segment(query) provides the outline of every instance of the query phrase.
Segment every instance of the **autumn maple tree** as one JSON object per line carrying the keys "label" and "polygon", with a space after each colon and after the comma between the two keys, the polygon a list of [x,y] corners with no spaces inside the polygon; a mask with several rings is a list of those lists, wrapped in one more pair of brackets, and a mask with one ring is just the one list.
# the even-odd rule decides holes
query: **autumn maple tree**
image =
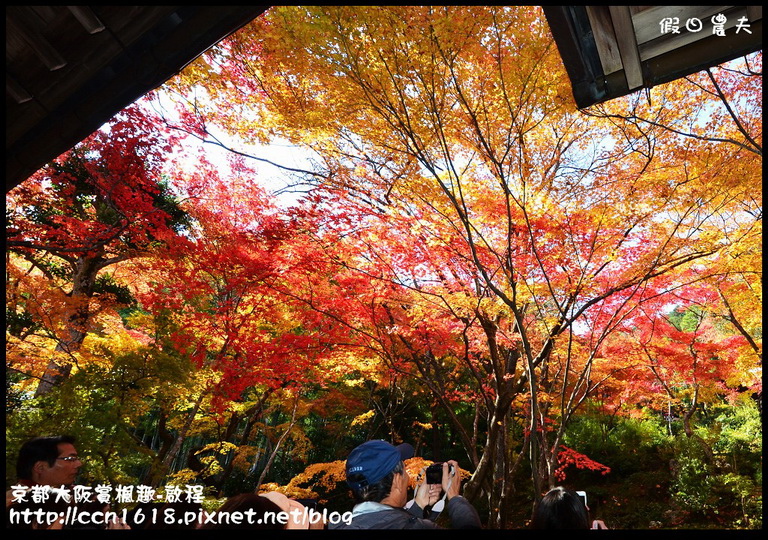
{"label": "autumn maple tree", "polygon": [[627,372],[622,378],[632,381],[623,391],[625,399],[632,395],[629,400],[681,418],[684,435],[697,439],[711,457],[707,442],[698,438],[693,429],[693,419],[697,412],[723,398],[732,403],[740,393],[760,391],[761,384],[755,367],[759,359],[748,339],[731,325],[716,287],[709,284],[698,283],[676,290],[674,304],[666,297],[666,305],[650,303],[625,320],[602,352],[606,358],[622,357],[625,361],[624,368]]}
{"label": "autumn maple tree", "polygon": [[[129,108],[118,115],[103,129],[96,132],[43,168],[8,194],[6,240],[9,252],[15,255],[12,273],[16,280],[9,294],[13,295],[12,316],[26,315],[56,346],[48,366],[26,365],[21,357],[13,365],[14,369],[41,379],[36,392],[43,395],[70,373],[76,353],[89,331],[93,315],[115,301],[130,302],[128,289],[115,282],[105,270],[119,262],[135,257],[173,237],[184,222],[184,215],[176,206],[161,173],[169,147],[160,134],[161,124],[151,118],[139,108]],[[24,282],[32,287],[24,291]]]}
{"label": "autumn maple tree", "polygon": [[[567,76],[539,6],[276,6],[200,57],[159,91],[179,106],[161,118],[146,112],[149,101],[126,111],[7,195],[7,368],[41,383],[12,419],[13,434],[45,423],[36,406],[65,426],[81,424],[99,449],[92,472],[118,484],[129,469],[142,483],[203,483],[217,498],[235,489],[279,489],[299,498],[337,490],[350,446],[373,436],[416,446],[412,478],[427,459],[458,459],[467,471],[463,494],[488,509],[487,527],[505,528],[517,521],[522,491],[532,499],[577,472],[608,478],[622,471],[580,447],[571,430],[586,412],[640,418],[679,420],[678,441],[691,442],[715,456],[717,446],[697,429],[711,407],[761,393],[761,53],[582,111],[574,106]],[[260,184],[271,179],[263,165],[278,165],[304,194],[291,206],[280,206]],[[181,135],[232,150],[226,162],[170,151]],[[309,155],[303,170],[255,148],[278,137]],[[143,455],[126,457],[125,471],[114,466],[122,447]],[[288,470],[296,476],[284,483],[274,480]]]}
{"label": "autumn maple tree", "polygon": [[[145,277],[146,285],[136,296],[142,310],[172,323],[174,329],[168,334],[169,346],[196,365],[196,388],[186,399],[189,404],[171,445],[164,454],[154,476],[163,477],[189,435],[205,433],[217,438],[224,466],[215,465],[208,454],[207,472],[201,465],[199,455],[196,459],[200,476],[217,477],[211,482],[221,487],[240,458],[227,460],[227,455],[253,452],[253,439],[273,430],[264,423],[269,408],[282,401],[291,420],[277,431],[271,453],[273,459],[285,436],[297,436],[295,422],[311,406],[301,397],[309,386],[321,387],[357,367],[348,353],[352,340],[347,327],[337,324],[329,314],[342,308],[343,297],[330,297],[323,284],[331,279],[308,231],[322,226],[307,211],[279,212],[263,189],[251,181],[242,163],[233,177],[221,178],[213,166],[201,159],[183,181],[183,207],[190,219],[189,233],[134,266]],[[296,298],[310,299],[317,298],[316,309]],[[171,416],[172,410],[160,410],[161,417]],[[144,330],[151,335],[151,324]],[[189,454],[204,450],[196,447]]]}
{"label": "autumn maple tree", "polygon": [[[438,382],[433,359],[456,359],[476,377],[475,392],[488,391],[483,413],[487,428],[480,453],[465,445],[475,468],[466,493],[500,494],[489,487],[509,478],[516,460],[507,458],[505,425],[514,404],[526,403],[530,435],[520,453],[532,460],[534,492],[554,483],[561,438],[550,439],[542,428],[557,402],[561,436],[570,416],[595,388],[590,372],[601,345],[625,317],[649,299],[671,291],[685,279],[714,280],[722,257],[735,254],[756,230],[753,190],[759,174],[759,119],[751,113],[755,87],[732,82],[716,84],[692,78],[696,89],[673,83],[655,90],[648,110],[654,121],[644,125],[627,107],[646,110],[639,95],[614,102],[609,113],[586,115],[575,109],[557,51],[538,7],[451,6],[429,7],[275,7],[192,66],[170,86],[182,96],[205,87],[209,100],[196,101],[189,130],[206,139],[214,126],[248,142],[262,142],[277,134],[315,154],[317,167],[302,180],[333,193],[350,209],[360,202],[368,207],[354,229],[365,255],[338,262],[376,280],[401,286],[379,302],[378,328],[387,327],[387,341],[375,339],[390,365]],[[745,105],[750,125],[732,122],[728,112]],[[479,349],[450,350],[445,344],[477,343]],[[421,318],[434,323],[434,305],[443,311],[441,324],[417,323]],[[701,122],[702,115],[716,110],[721,122]],[[507,491],[489,506],[504,509]],[[490,522],[503,523],[503,509]],[[695,279],[682,272],[695,266]],[[445,390],[433,387],[437,400]]]}

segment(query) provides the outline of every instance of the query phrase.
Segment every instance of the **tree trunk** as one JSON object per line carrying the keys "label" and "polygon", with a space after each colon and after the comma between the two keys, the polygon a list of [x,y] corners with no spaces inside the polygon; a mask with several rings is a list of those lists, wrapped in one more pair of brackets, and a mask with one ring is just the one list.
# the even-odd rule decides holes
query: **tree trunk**
{"label": "tree trunk", "polygon": [[150,484],[154,487],[158,485],[160,481],[169,471],[173,461],[179,453],[182,445],[201,405],[206,392],[202,392],[195,403],[192,410],[188,414],[183,426],[176,436],[170,448],[163,458],[159,468],[152,476]]}
{"label": "tree trunk", "polygon": [[[255,423],[261,418],[266,400],[276,390],[272,389],[267,389],[259,400],[257,404],[248,409],[245,414],[248,418],[247,422],[242,434],[236,444],[240,446],[247,444],[248,439]],[[220,480],[215,483],[218,490],[218,495],[222,497],[223,493],[222,489],[225,483],[232,473],[235,460],[231,457],[227,462]]]}
{"label": "tree trunk", "polygon": [[298,394],[295,399],[291,419],[288,426],[281,436],[273,449],[267,462],[259,477],[256,487],[257,491],[262,484],[273,462],[282,443],[290,432],[296,420],[296,413],[299,400]]}
{"label": "tree trunk", "polygon": [[[80,348],[87,334],[87,327],[90,320],[90,300],[93,295],[97,275],[103,266],[105,260],[100,256],[93,258],[82,257],[73,262],[73,280],[72,289],[69,295],[72,299],[74,305],[66,318],[66,338],[59,340],[55,351],[70,355],[76,353]],[[36,397],[46,394],[70,375],[72,366],[68,363],[61,365],[51,360],[46,368],[35,393]]]}

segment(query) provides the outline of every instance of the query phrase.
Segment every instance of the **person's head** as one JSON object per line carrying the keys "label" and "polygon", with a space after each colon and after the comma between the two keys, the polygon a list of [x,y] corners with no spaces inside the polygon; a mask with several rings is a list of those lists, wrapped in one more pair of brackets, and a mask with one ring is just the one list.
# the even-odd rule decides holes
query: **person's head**
{"label": "person's head", "polygon": [[576,492],[560,487],[555,487],[544,495],[536,508],[531,525],[532,529],[590,529],[588,510]]}
{"label": "person's head", "polygon": [[285,526],[286,529],[299,529],[322,528],[322,524],[318,522],[316,527],[313,527],[310,521],[308,509],[303,504],[296,500],[288,497],[284,494],[276,491],[272,491],[259,495],[268,499],[278,505],[283,513],[288,516],[288,521]]}
{"label": "person's head", "polygon": [[[217,511],[218,517],[212,520],[206,520],[197,527],[201,529],[285,529],[285,525],[278,522],[275,517],[283,511],[280,506],[268,498],[254,493],[245,493],[229,497]],[[244,519],[240,524],[227,519],[237,512],[252,516]]]}
{"label": "person's head", "polygon": [[75,438],[66,436],[38,437],[24,443],[20,449],[17,460],[17,479],[34,484],[55,486],[70,485],[74,482],[82,463],[79,458],[74,444]]}
{"label": "person's head", "polygon": [[364,443],[354,449],[347,458],[346,465],[346,480],[357,503],[368,501],[385,503],[395,507],[403,507],[407,501],[407,494],[409,478],[404,466],[404,460],[411,458],[414,454],[413,447],[406,443],[395,446],[383,440],[372,440]]}

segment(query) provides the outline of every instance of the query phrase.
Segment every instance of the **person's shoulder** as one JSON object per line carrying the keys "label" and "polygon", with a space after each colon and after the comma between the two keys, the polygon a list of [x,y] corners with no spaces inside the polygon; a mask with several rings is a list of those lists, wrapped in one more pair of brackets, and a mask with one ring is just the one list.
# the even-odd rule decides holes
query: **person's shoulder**
{"label": "person's shoulder", "polygon": [[438,527],[434,523],[428,520],[415,517],[403,509],[395,508],[366,513],[354,516],[349,522],[342,521],[333,524],[329,524],[328,529],[337,530],[353,529],[354,530],[377,529],[430,529]]}
{"label": "person's shoulder", "polygon": [[467,499],[460,495],[456,495],[449,500],[447,507],[451,523],[451,528],[458,529],[478,529],[482,528],[480,517],[476,509]]}
{"label": "person's shoulder", "polygon": [[446,508],[450,510],[457,507],[470,507],[475,508],[466,498],[461,495],[455,495],[449,500],[447,502]]}
{"label": "person's shoulder", "polygon": [[347,524],[343,522],[338,523],[330,523],[326,526],[328,530],[349,530],[360,529],[360,527],[353,526],[353,523]]}

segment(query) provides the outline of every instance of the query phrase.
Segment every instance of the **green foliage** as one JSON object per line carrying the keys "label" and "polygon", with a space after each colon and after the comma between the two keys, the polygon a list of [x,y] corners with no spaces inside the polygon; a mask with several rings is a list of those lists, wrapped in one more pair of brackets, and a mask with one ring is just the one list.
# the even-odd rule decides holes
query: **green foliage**
{"label": "green foliage", "polygon": [[671,438],[667,433],[663,418],[651,411],[647,411],[642,418],[608,416],[599,412],[589,413],[575,417],[566,434],[564,444],[583,453],[616,471],[627,475],[651,469],[660,462],[667,462],[672,456]]}
{"label": "green foliage", "polygon": [[6,309],[6,331],[14,336],[19,337],[24,333],[28,332],[38,326],[35,322],[31,314],[26,311],[19,311]]}
{"label": "green foliage", "polygon": [[676,504],[685,511],[693,513],[710,511],[716,508],[716,501],[713,495],[713,485],[714,479],[703,447],[700,441],[694,438],[679,436],[676,441],[676,457],[673,466],[674,481],[672,485],[672,496]]}
{"label": "green foliage", "polygon": [[676,309],[668,315],[668,319],[673,326],[679,330],[686,332],[693,332],[698,326],[703,316],[703,308],[696,306],[692,306],[685,309]]}
{"label": "green foliage", "polygon": [[102,274],[96,277],[93,289],[93,292],[97,294],[111,294],[120,305],[130,305],[136,303],[129,288],[126,286],[115,281],[111,274]]}
{"label": "green foliage", "polygon": [[[108,368],[93,363],[77,371],[59,386],[46,395],[25,400],[7,416],[6,435],[7,443],[7,470],[13,471],[17,449],[26,440],[39,435],[70,434],[77,438],[80,455],[84,457],[84,466],[80,473],[85,484],[94,485],[98,483],[134,485],[140,483],[140,474],[150,463],[155,453],[134,435],[142,420],[156,404],[168,401],[179,392],[188,381],[190,366],[187,360],[149,347],[128,353],[116,354],[104,349],[100,352],[111,360]],[[12,479],[6,478],[7,485]]]}
{"label": "green foliage", "polygon": [[163,176],[162,180],[157,183],[158,192],[153,196],[153,202],[155,207],[167,213],[169,218],[167,223],[170,229],[179,234],[185,233],[191,230],[193,221],[191,216],[181,208],[178,197],[174,194],[168,177]]}
{"label": "green foliage", "polygon": [[734,404],[725,403],[709,408],[695,427],[697,437],[688,437],[675,426],[670,436],[664,418],[649,411],[641,418],[624,418],[604,415],[589,407],[583,414],[575,418],[566,435],[564,443],[611,467],[612,473],[604,478],[581,471],[568,472],[568,484],[588,492],[593,515],[604,520],[613,528],[639,529],[646,528],[760,528],[762,524],[762,426],[759,411],[754,401],[745,394]]}
{"label": "green foliage", "polygon": [[762,420],[757,405],[748,395],[744,394],[734,405],[720,405],[714,412],[716,422],[712,429],[717,436],[713,449],[717,457],[718,475],[716,476],[715,491],[719,494],[722,508],[724,502],[729,502],[724,511],[731,515],[731,525],[740,528],[758,529],[762,527]]}
{"label": "green foliage", "polygon": [[[746,395],[742,395],[740,400],[733,406],[723,404],[715,408],[718,436],[714,449],[718,453],[742,457],[749,456],[762,456],[762,420],[756,403]],[[734,463],[735,468],[740,469],[739,464]],[[747,465],[753,467],[755,463]]]}
{"label": "green foliage", "polygon": [[24,379],[24,375],[14,371],[7,369],[5,374],[6,380],[5,384],[6,416],[7,416],[20,408],[24,402],[25,396],[24,392],[18,389],[18,383]]}
{"label": "green foliage", "polygon": [[[674,478],[671,488],[671,499],[676,511],[688,521],[706,523],[725,528],[760,528],[762,524],[762,430],[758,408],[752,400],[746,397],[731,405],[721,404],[710,416],[715,420],[706,426],[698,426],[697,433],[699,437],[679,436],[676,441],[676,458],[673,470]],[[704,440],[713,441],[711,457],[704,445]]]}

